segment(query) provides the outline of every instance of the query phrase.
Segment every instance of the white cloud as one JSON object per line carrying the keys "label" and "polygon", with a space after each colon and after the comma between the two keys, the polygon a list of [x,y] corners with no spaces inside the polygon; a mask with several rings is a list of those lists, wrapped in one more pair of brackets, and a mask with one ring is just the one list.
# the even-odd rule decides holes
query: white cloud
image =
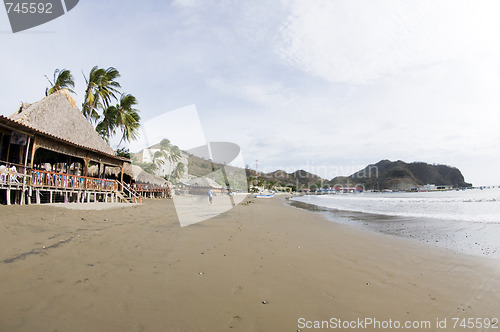
{"label": "white cloud", "polygon": [[[483,41],[488,40],[500,26],[491,13],[493,2],[482,2],[482,7],[471,1],[442,1],[422,0],[417,2],[389,0],[380,1],[358,0],[345,2],[333,1],[298,1],[287,1],[291,9],[291,13],[286,24],[282,28],[283,41],[275,50],[285,61],[308,73],[332,82],[343,82],[353,84],[368,83],[381,78],[398,74],[403,70],[424,66],[462,56],[460,53],[469,53]],[[485,31],[490,36],[485,38]]]}

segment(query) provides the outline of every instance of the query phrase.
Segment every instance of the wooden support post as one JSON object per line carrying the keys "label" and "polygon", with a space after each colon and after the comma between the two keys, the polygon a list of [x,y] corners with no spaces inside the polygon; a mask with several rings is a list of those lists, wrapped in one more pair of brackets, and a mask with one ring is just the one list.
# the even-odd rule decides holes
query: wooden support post
{"label": "wooden support post", "polygon": [[11,191],[9,187],[7,187],[6,192],[6,203],[7,205],[11,205]]}
{"label": "wooden support post", "polygon": [[40,204],[40,190],[36,190],[35,192],[36,198],[36,204]]}
{"label": "wooden support post", "polygon": [[90,159],[88,158],[83,158],[84,162],[84,172],[83,176],[86,177],[88,176],[88,165],[90,161]]}
{"label": "wooden support post", "polygon": [[25,191],[27,183],[26,184],[27,174],[27,166],[29,150],[30,145],[31,141],[31,137],[29,136],[28,135],[28,140],[26,145],[23,172],[23,183],[20,201],[20,205],[24,205],[25,197]]}
{"label": "wooden support post", "polygon": [[7,151],[6,158],[5,162],[6,161],[8,164],[10,156],[10,151],[11,145],[10,140],[8,146]]}
{"label": "wooden support post", "polygon": [[30,168],[32,169],[34,165],[35,154],[37,147],[36,136],[34,136],[33,141],[31,155]]}
{"label": "wooden support post", "polygon": [[53,192],[51,189],[49,192],[49,203],[53,203]]}
{"label": "wooden support post", "polygon": [[[0,148],[3,147],[3,143],[5,135],[4,133],[0,133]],[[0,159],[3,159],[1,153],[0,154]]]}

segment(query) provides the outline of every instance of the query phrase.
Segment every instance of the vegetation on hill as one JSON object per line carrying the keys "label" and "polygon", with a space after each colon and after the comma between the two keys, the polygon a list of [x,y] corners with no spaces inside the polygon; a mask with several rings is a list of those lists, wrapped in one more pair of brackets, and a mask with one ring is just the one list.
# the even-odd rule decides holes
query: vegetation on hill
{"label": "vegetation on hill", "polygon": [[[304,170],[300,170],[290,173],[282,170],[278,170],[268,173],[258,173],[251,169],[246,169],[247,180],[250,187],[263,187],[267,188],[284,187],[289,187],[296,191],[307,189],[314,191],[320,188],[337,187],[350,187],[361,186],[368,190],[381,190],[385,189],[402,190],[409,190],[427,184],[434,184],[438,186],[451,186],[455,188],[472,187],[470,183],[465,182],[463,175],[457,168],[444,165],[434,165],[422,162],[407,163],[402,161],[382,160],[375,164],[368,165],[363,169],[349,176],[339,176],[329,181]],[[189,156],[189,175],[197,176],[205,176],[224,166],[195,156]],[[224,179],[220,174],[211,177],[219,184],[224,184]]]}
{"label": "vegetation on hill", "polygon": [[256,172],[252,170],[247,170],[248,181],[250,185],[255,186],[268,188],[279,187],[288,187],[295,191],[300,191],[304,189],[308,189],[315,190],[324,187],[328,182],[328,181],[316,175],[303,170],[298,170],[292,173],[288,173],[282,170],[277,170],[273,172],[267,173],[256,174]]}
{"label": "vegetation on hill", "polygon": [[[212,179],[221,186],[226,186],[230,185],[233,189],[246,190],[248,189],[247,184],[247,179],[241,174],[245,174],[243,169],[228,165],[213,162],[190,154],[188,158],[188,174],[197,177],[204,177]],[[231,179],[231,183],[228,183],[227,179]]]}
{"label": "vegetation on hill", "polygon": [[455,188],[471,187],[471,183],[466,183],[462,174],[457,168],[445,165],[432,165],[427,163],[419,162],[407,163],[400,160],[396,161],[382,160],[375,164],[369,165],[363,169],[347,177],[336,177],[330,181],[331,186],[346,185],[361,185],[368,190],[381,190],[385,189],[402,190],[408,190],[419,187],[426,184],[434,184],[438,186],[451,186]]}

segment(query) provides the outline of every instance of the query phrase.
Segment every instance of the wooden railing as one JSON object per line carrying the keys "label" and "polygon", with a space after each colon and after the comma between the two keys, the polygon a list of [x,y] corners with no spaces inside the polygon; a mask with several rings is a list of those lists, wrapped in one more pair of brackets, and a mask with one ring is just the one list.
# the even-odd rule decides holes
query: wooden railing
{"label": "wooden railing", "polygon": [[148,184],[138,184],[136,183],[132,185],[132,189],[137,192],[163,192],[168,191],[168,187],[167,186],[163,186]]}
{"label": "wooden railing", "polygon": [[24,166],[16,164],[11,163],[7,163],[0,161],[0,184],[11,186],[19,186],[25,184],[25,178],[29,178],[29,176],[25,170],[24,171]]}
{"label": "wooden railing", "polygon": [[63,189],[78,189],[85,190],[108,191],[114,191],[118,190],[119,182],[114,180],[100,179],[96,178],[79,176],[67,174],[43,171],[39,170],[32,170],[31,175],[31,186],[36,187],[54,188]]}
{"label": "wooden railing", "polygon": [[140,198],[140,197],[136,191],[131,188],[128,184],[124,183],[120,183],[121,188],[120,186],[122,192],[126,195],[128,196],[128,198],[136,199],[136,200]]}

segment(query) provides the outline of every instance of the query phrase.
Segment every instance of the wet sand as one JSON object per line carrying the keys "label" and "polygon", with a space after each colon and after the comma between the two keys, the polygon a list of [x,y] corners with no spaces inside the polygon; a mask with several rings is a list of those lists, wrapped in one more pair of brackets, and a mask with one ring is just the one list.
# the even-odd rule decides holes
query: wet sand
{"label": "wet sand", "polygon": [[229,330],[254,331],[297,331],[299,317],[311,321],[336,319],[348,320],[369,317],[380,320],[429,321],[435,326],[436,320],[447,318],[449,326],[453,317],[491,318],[500,316],[500,269],[496,260],[455,253],[404,239],[362,231],[331,222],[319,214],[289,206],[281,196],[273,199],[249,199],[232,210],[206,221],[181,228],[171,200],[153,200],[141,205],[105,210],[74,210],[51,206],[0,206],[0,331],[220,331]]}
{"label": "wet sand", "polygon": [[469,222],[458,220],[446,220],[425,218],[394,216],[341,210],[323,207],[292,199],[288,202],[293,206],[320,213],[331,221],[363,230],[367,230],[417,241],[424,244],[447,249],[460,253],[496,259],[500,259],[500,228],[498,223]]}

